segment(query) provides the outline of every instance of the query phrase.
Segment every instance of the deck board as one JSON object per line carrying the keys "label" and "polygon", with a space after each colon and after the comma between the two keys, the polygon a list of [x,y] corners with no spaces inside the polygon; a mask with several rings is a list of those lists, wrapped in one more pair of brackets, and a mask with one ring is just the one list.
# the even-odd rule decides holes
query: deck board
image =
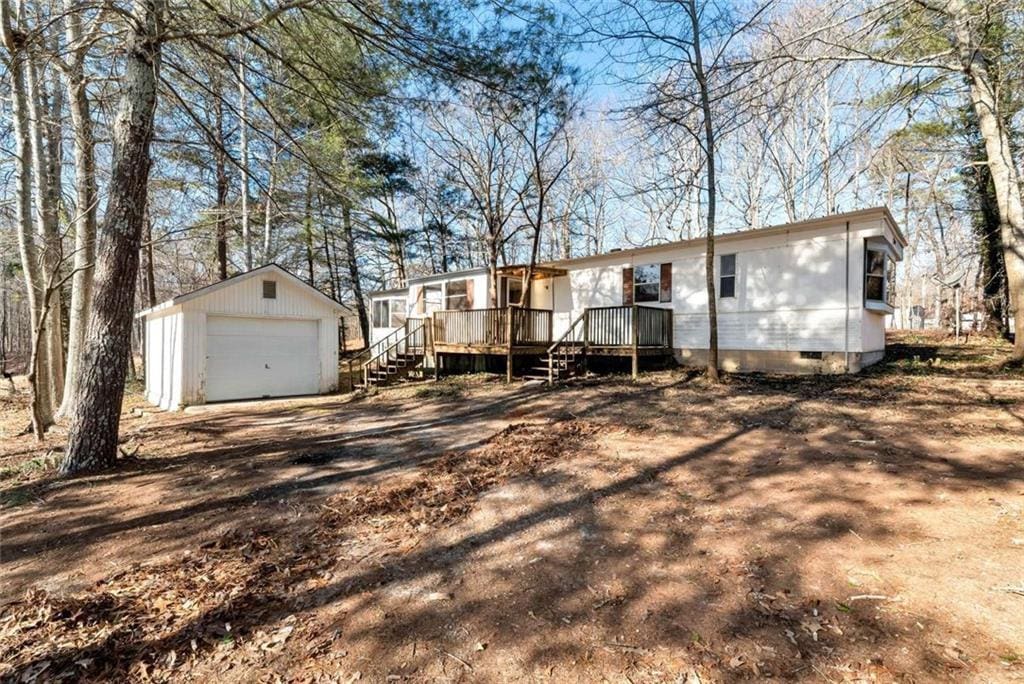
{"label": "deck board", "polygon": [[[507,345],[495,344],[466,344],[434,343],[434,349],[437,353],[460,354],[493,355],[507,356],[510,350]],[[633,350],[631,345],[589,345],[586,353],[596,356],[632,356]],[[511,348],[511,355],[546,355],[548,345],[516,345]],[[668,355],[672,353],[671,347],[660,346],[642,346],[637,348],[637,355],[642,356],[651,356]]]}

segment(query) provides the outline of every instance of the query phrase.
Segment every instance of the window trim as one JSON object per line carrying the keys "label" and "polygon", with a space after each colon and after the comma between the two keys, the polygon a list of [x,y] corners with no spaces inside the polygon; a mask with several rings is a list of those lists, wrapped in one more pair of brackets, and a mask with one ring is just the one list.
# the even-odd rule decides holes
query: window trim
{"label": "window trim", "polygon": [[[471,308],[470,295],[470,278],[461,278],[448,281],[445,284],[443,301],[445,310],[468,310]],[[457,283],[461,283],[465,285],[465,290],[462,294],[451,295],[450,290],[451,286]],[[459,308],[452,306],[452,297],[460,299],[465,302],[466,306]]]}
{"label": "window trim", "polygon": [[519,305],[519,297],[513,303],[512,298],[512,291],[513,283],[518,287],[521,295],[524,289],[522,278],[511,276],[504,276],[504,283],[502,289],[504,297],[504,302],[505,306],[515,306]]}
{"label": "window trim", "polygon": [[[404,325],[408,316],[407,307],[407,297],[402,296],[388,297],[389,309],[389,314],[388,319],[389,327],[396,328]],[[401,322],[395,323],[396,315],[401,317]]]}
{"label": "window trim", "polygon": [[[718,295],[719,299],[736,299],[736,293],[737,263],[737,253],[724,253],[719,255],[719,268]],[[727,295],[723,294],[724,289],[723,284],[727,279],[731,280],[732,287],[732,293]],[[732,259],[732,264],[731,273],[725,273],[724,264],[724,260],[730,256]]]}
{"label": "window trim", "polygon": [[[865,238],[864,249],[862,287],[863,303],[864,307],[873,310],[890,310],[894,308],[895,287],[894,289],[895,263],[890,252],[886,247],[873,245]],[[881,298],[868,297],[868,283],[870,278],[876,278],[881,280],[882,290]],[[882,274],[869,273],[868,269],[871,253],[881,254],[882,262]]]}
{"label": "window trim", "polygon": [[[381,298],[373,300],[372,305],[372,327],[377,328],[385,328],[389,326],[378,324],[384,321],[390,323],[390,298]],[[386,311],[385,315],[378,316],[378,307],[382,307]]]}
{"label": "window trim", "polygon": [[[661,263],[650,263],[648,264],[641,264],[633,266],[633,304],[656,303],[661,301]],[[640,286],[649,286],[656,285],[656,291],[653,298],[639,298]],[[654,280],[640,281],[637,276],[644,268],[652,268],[656,276]]]}

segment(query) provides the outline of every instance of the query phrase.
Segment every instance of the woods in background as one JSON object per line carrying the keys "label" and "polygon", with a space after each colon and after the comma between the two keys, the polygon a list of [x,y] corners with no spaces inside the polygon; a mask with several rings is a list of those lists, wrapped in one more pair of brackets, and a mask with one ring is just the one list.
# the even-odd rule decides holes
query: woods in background
{"label": "woods in background", "polygon": [[977,328],[1007,336],[1016,320],[1016,357],[1024,354],[1024,275],[1024,204],[1021,200],[1021,104],[1024,93],[1024,13],[1018,3],[890,0],[858,3],[615,3],[561,7],[538,2],[494,3],[221,2],[0,0],[3,110],[0,217],[0,364],[28,375],[33,391],[31,426],[39,436],[58,419],[69,422],[66,472],[110,465],[116,458],[118,415],[133,342],[133,313],[168,297],[274,261],[351,308],[351,337],[367,339],[366,293],[425,273],[589,255],[613,248],[705,236],[708,246],[709,301],[713,302],[713,233],[759,227],[879,204],[890,206],[911,243],[898,278],[896,326],[946,325],[953,285],[961,287]]}

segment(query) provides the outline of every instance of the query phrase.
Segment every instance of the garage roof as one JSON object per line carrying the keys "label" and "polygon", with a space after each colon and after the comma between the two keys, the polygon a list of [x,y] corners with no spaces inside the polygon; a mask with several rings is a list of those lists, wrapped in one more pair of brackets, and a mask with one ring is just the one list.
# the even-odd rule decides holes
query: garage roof
{"label": "garage roof", "polygon": [[328,305],[339,311],[348,310],[345,306],[335,300],[275,263],[272,263],[228,278],[218,282],[175,297],[157,305],[141,311],[136,314],[136,318],[143,317],[212,293],[220,289],[232,286],[256,276],[272,272],[280,275],[305,289],[311,295],[318,298]]}

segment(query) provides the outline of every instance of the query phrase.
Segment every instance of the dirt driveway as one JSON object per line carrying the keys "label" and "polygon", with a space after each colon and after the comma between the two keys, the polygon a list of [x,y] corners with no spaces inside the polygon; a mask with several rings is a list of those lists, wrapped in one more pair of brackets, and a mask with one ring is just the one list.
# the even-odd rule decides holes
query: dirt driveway
{"label": "dirt driveway", "polygon": [[684,371],[650,374],[637,383],[610,378],[551,389],[474,379],[406,387],[355,400],[333,398],[214,407],[191,413],[133,417],[125,423],[126,468],[116,473],[64,482],[23,464],[43,454],[26,440],[4,440],[2,564],[6,605],[0,621],[0,674],[191,681],[568,681],[903,680],[1010,681],[1024,679],[1024,384],[1019,371],[994,371],[1004,350],[975,347],[967,354],[923,347],[872,373],[850,378],[735,377],[718,387]]}

